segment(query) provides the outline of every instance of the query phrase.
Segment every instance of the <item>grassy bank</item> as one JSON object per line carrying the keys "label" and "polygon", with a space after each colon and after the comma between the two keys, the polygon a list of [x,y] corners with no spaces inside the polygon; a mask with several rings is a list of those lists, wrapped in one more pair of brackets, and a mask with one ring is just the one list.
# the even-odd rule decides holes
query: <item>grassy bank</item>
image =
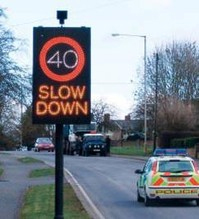
{"label": "grassy bank", "polygon": [[4,170],[3,169],[1,166],[2,165],[0,161],[0,176],[3,175]]}
{"label": "grassy bank", "polygon": [[3,173],[3,168],[0,167],[0,177]]}
{"label": "grassy bank", "polygon": [[130,146],[121,146],[111,147],[110,152],[111,150],[111,154],[121,155],[134,156],[147,156],[151,155],[153,150],[152,146],[147,146],[145,149],[144,146],[136,146],[132,145]]}
{"label": "grassy bank", "polygon": [[55,168],[45,168],[41,169],[36,169],[32,171],[31,172],[29,175],[30,178],[44,177],[46,176],[55,175]]}
{"label": "grassy bank", "polygon": [[[42,185],[31,187],[27,192],[25,196],[24,203],[23,207],[21,211],[20,219],[47,219],[54,218],[55,215],[54,210],[55,191],[54,184],[52,185]],[[64,218],[77,219],[89,219],[89,217],[87,213],[84,209],[80,202],[77,198],[73,190],[69,184],[65,184],[64,187],[64,204],[63,208],[64,214]]]}
{"label": "grassy bank", "polygon": [[23,158],[18,158],[18,162],[19,161],[23,163],[29,164],[30,163],[43,163],[43,161],[30,157],[21,157]]}
{"label": "grassy bank", "polygon": [[[47,219],[54,218],[55,214],[55,188],[54,184],[49,184],[45,185],[39,185],[30,187],[27,191],[24,198],[24,203],[22,207],[20,215],[20,219]],[[64,186],[64,192],[63,197],[64,195],[63,210],[64,218],[77,219],[89,219],[89,216],[83,207],[69,183],[65,183]],[[55,175],[55,169],[50,167],[48,168],[44,168],[32,170],[29,175],[31,178],[36,177],[43,177],[51,175]],[[24,157],[19,160],[24,163],[33,163],[41,161],[28,157]]]}
{"label": "grassy bank", "polygon": [[[2,163],[0,161],[0,176],[2,176],[4,172],[4,169],[1,167]],[[7,155],[5,156],[10,155],[10,154],[4,152],[0,152],[0,155]]]}

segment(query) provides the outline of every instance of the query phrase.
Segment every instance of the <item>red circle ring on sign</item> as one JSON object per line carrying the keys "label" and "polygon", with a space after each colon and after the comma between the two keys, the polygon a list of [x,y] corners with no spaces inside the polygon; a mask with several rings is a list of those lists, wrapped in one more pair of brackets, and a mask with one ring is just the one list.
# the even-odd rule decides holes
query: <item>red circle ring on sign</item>
{"label": "red circle ring on sign", "polygon": [[[46,42],[42,48],[40,53],[39,58],[40,65],[45,75],[53,80],[61,82],[73,80],[75,78],[80,74],[84,66],[85,62],[85,55],[79,43],[78,43],[74,40],[68,37],[55,37]],[[59,75],[50,70],[46,62],[46,57],[47,53],[51,47],[57,44],[59,44],[61,43],[69,45],[74,48],[77,53],[78,57],[78,64],[75,69],[71,72],[64,75]]]}

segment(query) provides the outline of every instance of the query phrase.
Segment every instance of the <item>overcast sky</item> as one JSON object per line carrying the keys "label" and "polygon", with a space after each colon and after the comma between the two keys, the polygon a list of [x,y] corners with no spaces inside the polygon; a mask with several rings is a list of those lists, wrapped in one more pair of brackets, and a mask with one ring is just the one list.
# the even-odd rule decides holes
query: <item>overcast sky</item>
{"label": "overcast sky", "polygon": [[155,48],[173,41],[194,41],[198,42],[199,38],[199,0],[99,0],[36,0],[32,1],[24,0],[1,0],[0,6],[6,8],[6,12],[8,17],[6,23],[16,36],[27,40],[28,46],[26,56],[21,56],[21,63],[29,65],[32,69],[32,37],[33,27],[40,26],[48,27],[52,26],[55,27],[60,25],[56,17],[56,10],[68,10],[68,19],[65,23],[65,27],[77,27],[84,26],[91,27],[91,60],[92,96],[92,100],[101,99],[116,106],[119,110],[119,118],[122,118],[130,112],[130,108],[135,105],[134,94],[137,88],[137,82],[143,75],[144,40],[140,37],[112,37],[111,33],[146,35],[147,39],[147,54],[150,55],[155,51]]}

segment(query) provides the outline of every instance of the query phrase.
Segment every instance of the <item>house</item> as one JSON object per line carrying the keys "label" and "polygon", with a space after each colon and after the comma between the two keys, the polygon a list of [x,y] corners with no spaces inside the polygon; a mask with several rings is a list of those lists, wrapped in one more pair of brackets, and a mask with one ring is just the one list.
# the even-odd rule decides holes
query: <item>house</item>
{"label": "house", "polygon": [[104,117],[104,121],[103,121],[101,129],[102,131],[105,135],[109,135],[113,141],[114,140],[117,141],[126,140],[129,135],[136,132],[141,132],[143,128],[143,122],[142,120],[134,119],[132,120],[130,116],[130,115],[125,116],[124,120],[113,120],[110,118],[110,114],[105,114]]}

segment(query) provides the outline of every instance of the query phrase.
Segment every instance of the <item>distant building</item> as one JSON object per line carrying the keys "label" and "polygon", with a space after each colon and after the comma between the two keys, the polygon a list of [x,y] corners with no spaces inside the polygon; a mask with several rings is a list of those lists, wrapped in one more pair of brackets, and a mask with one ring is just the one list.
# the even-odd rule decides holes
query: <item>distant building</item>
{"label": "distant building", "polygon": [[110,114],[105,114],[104,117],[104,121],[102,124],[102,132],[105,134],[110,136],[112,140],[126,140],[129,135],[135,132],[141,132],[143,128],[143,120],[135,120],[134,118],[132,121],[130,115],[125,116],[124,120],[113,120],[110,118]]}

